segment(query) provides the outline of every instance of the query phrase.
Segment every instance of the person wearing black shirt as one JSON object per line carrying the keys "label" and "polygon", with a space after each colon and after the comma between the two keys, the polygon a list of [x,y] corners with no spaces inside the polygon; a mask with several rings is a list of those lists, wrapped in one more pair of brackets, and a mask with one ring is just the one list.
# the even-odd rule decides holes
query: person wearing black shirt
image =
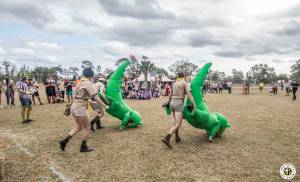
{"label": "person wearing black shirt", "polygon": [[292,100],[296,100],[296,93],[298,89],[299,84],[295,81],[293,81],[292,85],[291,83],[293,96]]}

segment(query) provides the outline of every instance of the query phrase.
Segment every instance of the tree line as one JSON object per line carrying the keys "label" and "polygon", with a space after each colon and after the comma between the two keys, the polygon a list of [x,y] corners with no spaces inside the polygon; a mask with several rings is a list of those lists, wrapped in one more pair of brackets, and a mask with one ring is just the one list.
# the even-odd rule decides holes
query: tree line
{"label": "tree line", "polygon": [[[54,77],[61,77],[59,76],[69,77],[70,79],[74,79],[80,76],[80,70],[88,67],[93,69],[96,74],[101,73],[105,75],[111,75],[114,70],[109,68],[103,69],[100,64],[96,66],[89,60],[83,60],[80,67],[72,66],[68,68],[64,68],[60,65],[52,67],[38,66],[32,69],[31,69],[24,64],[18,71],[15,65],[11,64],[8,60],[4,60],[0,66],[0,78],[7,76],[17,79],[22,75],[20,74],[25,74],[30,77],[31,77],[40,82],[44,82],[49,76]],[[210,70],[208,77],[209,80],[214,81],[231,81],[234,83],[241,83],[245,80],[248,80],[250,83],[257,84],[260,82],[269,83],[279,80],[284,80],[291,79],[295,80],[300,81],[300,60],[297,60],[294,65],[291,66],[291,75],[283,74],[276,74],[274,68],[269,66],[266,64],[256,64],[250,68],[250,70],[245,74],[241,71],[236,69],[232,69],[231,75],[227,75],[223,72],[215,70]],[[168,68],[169,72],[165,69],[157,66],[146,56],[142,56],[140,61],[135,57],[131,55],[131,60],[133,60],[133,63],[129,65],[127,72],[131,77],[137,77],[142,74],[146,75],[145,76],[145,80],[148,80],[149,73],[154,73],[158,75],[163,74],[167,76],[175,75],[179,72],[183,72],[187,76],[191,76],[195,74],[199,67],[188,59],[178,60],[172,63]],[[122,59],[116,61],[116,67],[121,63]],[[171,75],[168,75],[170,71]]]}

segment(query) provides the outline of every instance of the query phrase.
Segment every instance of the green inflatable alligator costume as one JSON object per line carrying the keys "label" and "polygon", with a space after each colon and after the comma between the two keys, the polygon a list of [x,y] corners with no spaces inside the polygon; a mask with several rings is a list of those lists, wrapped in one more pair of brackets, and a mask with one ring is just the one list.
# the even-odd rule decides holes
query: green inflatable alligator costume
{"label": "green inflatable alligator costume", "polygon": [[[129,107],[124,101],[121,94],[121,89],[122,79],[124,75],[126,69],[128,65],[132,62],[128,59],[124,58],[122,62],[118,68],[117,69],[112,75],[109,79],[107,85],[106,89],[105,94],[106,97],[109,102],[109,106],[106,110],[110,115],[121,120],[121,128],[119,129],[123,130],[129,128],[134,128],[142,124],[140,114]],[[101,97],[100,93],[98,93],[99,97]]]}
{"label": "green inflatable alligator costume", "polygon": [[[205,129],[210,139],[214,139],[218,137],[221,137],[226,128],[230,126],[226,117],[221,114],[217,112],[213,113],[210,113],[207,106],[203,100],[203,91],[202,93],[203,85],[203,81],[205,80],[208,73],[209,68],[211,67],[212,63],[207,63],[201,68],[191,83],[191,92],[194,98],[196,105],[197,108],[195,113],[192,112],[193,108],[191,103],[189,99],[186,100],[184,107],[184,119],[186,119],[188,123],[192,125],[193,127],[201,129]],[[168,115],[172,114],[168,105],[166,109]]]}

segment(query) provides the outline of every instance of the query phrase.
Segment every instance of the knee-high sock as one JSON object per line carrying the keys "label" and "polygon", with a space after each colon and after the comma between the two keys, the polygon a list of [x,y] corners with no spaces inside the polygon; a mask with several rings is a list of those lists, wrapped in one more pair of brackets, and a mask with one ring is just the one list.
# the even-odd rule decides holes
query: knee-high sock
{"label": "knee-high sock", "polygon": [[31,110],[32,112],[32,107],[28,107],[27,111],[27,115],[26,116],[28,120],[30,118]]}
{"label": "knee-high sock", "polygon": [[22,119],[24,122],[25,118],[25,113],[27,108],[26,107],[22,107],[21,114]]}

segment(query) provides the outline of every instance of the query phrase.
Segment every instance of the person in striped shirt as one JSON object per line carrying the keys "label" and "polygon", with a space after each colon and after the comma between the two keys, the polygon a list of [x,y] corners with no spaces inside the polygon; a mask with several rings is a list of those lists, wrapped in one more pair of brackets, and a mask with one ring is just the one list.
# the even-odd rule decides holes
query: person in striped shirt
{"label": "person in striped shirt", "polygon": [[18,90],[20,101],[22,108],[21,115],[22,119],[22,123],[24,124],[32,122],[32,121],[30,118],[30,114],[32,110],[32,103],[31,99],[29,95],[30,95],[30,91],[28,85],[27,81],[26,83],[27,78],[26,75],[22,75],[22,79],[16,83],[17,90]]}

